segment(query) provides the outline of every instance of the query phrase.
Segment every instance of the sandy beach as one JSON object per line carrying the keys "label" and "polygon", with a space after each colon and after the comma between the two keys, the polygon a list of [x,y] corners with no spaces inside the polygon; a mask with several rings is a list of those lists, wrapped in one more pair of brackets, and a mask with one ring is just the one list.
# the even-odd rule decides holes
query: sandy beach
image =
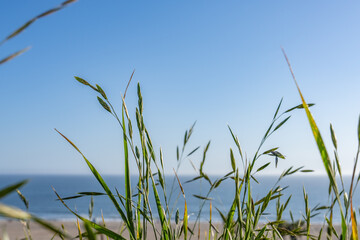
{"label": "sandy beach", "polygon": [[[6,236],[8,236],[10,240],[15,239],[24,239],[26,235],[26,229],[24,224],[19,221],[13,220],[0,220],[0,239],[6,239]],[[55,238],[53,233],[39,225],[37,223],[31,222],[30,225],[30,230],[32,239],[41,240],[58,239],[62,239],[56,235]],[[78,234],[77,230],[77,226],[75,221],[51,221],[51,223],[59,228],[63,228],[69,235],[74,237]],[[113,221],[106,223],[106,227],[110,229],[115,232],[120,232],[122,228],[121,222]],[[200,239],[207,239],[208,225],[207,223],[200,223]],[[321,227],[321,224],[313,224],[311,228],[312,233],[318,233]],[[147,238],[150,240],[155,240],[154,236],[153,231],[149,231]],[[326,239],[326,232],[324,229],[322,239]],[[340,231],[340,225],[334,228],[338,231]],[[105,235],[97,238],[100,239],[106,239]],[[221,228],[221,223],[217,223],[216,226]],[[198,239],[198,234],[191,239]],[[127,237],[126,233],[121,234],[125,237]],[[287,235],[284,239],[290,239]],[[299,239],[306,239],[306,237],[298,238]],[[334,235],[334,239],[336,238]],[[198,231],[198,229],[195,230]]]}

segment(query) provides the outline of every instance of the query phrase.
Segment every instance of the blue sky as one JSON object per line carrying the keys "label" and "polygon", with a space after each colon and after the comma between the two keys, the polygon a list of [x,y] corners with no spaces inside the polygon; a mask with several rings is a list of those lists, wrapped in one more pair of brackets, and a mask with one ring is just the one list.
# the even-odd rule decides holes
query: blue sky
{"label": "blue sky", "polygon": [[[268,126],[279,101],[283,97],[284,110],[301,102],[281,51],[281,45],[286,50],[306,100],[317,104],[312,110],[328,146],[332,150],[329,131],[330,121],[337,133],[340,157],[345,172],[351,171],[357,146],[356,130],[360,106],[360,27],[360,3],[355,1],[200,1],[109,1],[81,0],[63,10],[38,21],[22,34],[1,46],[1,58],[25,46],[33,46],[30,51],[0,67],[0,106],[2,113],[0,120],[1,173],[84,174],[89,172],[81,158],[53,129],[56,128],[72,139],[102,173],[115,174],[123,173],[120,130],[113,119],[97,104],[96,95],[73,79],[75,75],[102,86],[117,107],[121,106],[120,93],[123,93],[132,71],[137,69],[127,95],[128,108],[133,116],[136,103],[136,83],[140,82],[144,99],[145,120],[157,149],[163,148],[168,174],[176,164],[176,146],[182,143],[184,131],[196,120],[197,124],[188,151],[200,145],[202,149],[190,159],[199,165],[202,150],[208,140],[212,141],[204,169],[212,175],[230,171],[229,147],[234,147],[226,124],[232,126],[248,156],[252,156]],[[277,147],[288,158],[280,162],[279,167],[265,173],[276,173],[289,166],[305,166],[320,174],[325,172],[303,111],[296,111],[286,125],[270,139],[264,148]],[[18,0],[0,2],[0,39],[4,38],[15,29],[37,14],[57,5],[60,1],[33,1]],[[195,173],[186,159],[180,170],[183,175]],[[272,159],[264,157],[262,163]]]}

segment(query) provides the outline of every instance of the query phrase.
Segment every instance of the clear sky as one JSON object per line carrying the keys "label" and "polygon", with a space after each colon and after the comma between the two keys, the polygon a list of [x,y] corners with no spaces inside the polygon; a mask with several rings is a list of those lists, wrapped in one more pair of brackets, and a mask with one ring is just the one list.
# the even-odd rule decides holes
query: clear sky
{"label": "clear sky", "polygon": [[[331,153],[332,149],[329,131],[330,121],[337,133],[340,157],[345,172],[351,171],[357,146],[356,128],[360,109],[360,1],[231,1],[196,0],[168,1],[109,1],[81,0],[63,10],[38,21],[22,34],[1,46],[0,58],[29,45],[33,47],[30,51],[0,67],[0,137],[0,173],[82,174],[90,172],[81,158],[53,129],[58,129],[75,142],[92,163],[103,173],[123,174],[121,132],[114,120],[99,106],[94,93],[74,80],[73,76],[77,75],[102,86],[117,107],[121,106],[120,93],[123,93],[132,70],[137,69],[127,95],[127,105],[133,117],[136,104],[136,83],[141,82],[143,96],[145,120],[157,150],[163,148],[167,173],[171,173],[176,164],[176,145],[182,143],[184,131],[197,121],[193,136],[189,143],[189,151],[200,145],[202,149],[190,159],[198,166],[201,159],[201,153],[208,140],[212,141],[204,169],[211,174],[220,174],[230,171],[229,147],[235,148],[226,124],[232,126],[248,156],[252,156],[268,126],[279,101],[284,96],[283,110],[301,103],[281,50],[281,45],[286,50],[306,100],[317,104],[311,109]],[[277,172],[289,166],[305,166],[320,174],[325,172],[303,110],[295,111],[287,124],[271,138],[264,148],[277,147],[288,159],[280,161]],[[61,3],[60,1],[39,0],[35,1],[15,0],[0,2],[0,38],[2,39],[35,15]],[[184,174],[195,173],[186,159],[180,170]],[[271,159],[264,157],[262,164]]]}

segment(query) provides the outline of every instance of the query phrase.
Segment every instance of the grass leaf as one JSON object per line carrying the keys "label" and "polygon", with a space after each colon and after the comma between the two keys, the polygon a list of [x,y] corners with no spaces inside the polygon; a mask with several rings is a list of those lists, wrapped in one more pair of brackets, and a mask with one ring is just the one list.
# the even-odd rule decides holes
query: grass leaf
{"label": "grass leaf", "polygon": [[126,207],[127,217],[129,222],[130,228],[131,231],[134,232],[133,218],[132,214],[133,215],[131,203],[131,196],[132,198],[131,190],[130,171],[129,163],[129,159],[128,146],[126,132],[124,114],[124,106],[122,109],[122,119],[123,141],[124,157],[125,177],[125,181],[126,201]]}
{"label": "grass leaf", "polygon": [[[287,113],[292,111],[296,109],[303,109],[303,107],[304,109],[303,104],[300,104],[296,106],[285,111],[284,113]],[[315,105],[314,103],[310,103],[309,102],[308,107],[311,107]]]}
{"label": "grass leaf", "polygon": [[199,199],[206,200],[212,200],[212,198],[210,198],[198,195],[194,194],[193,195],[193,196]]}
{"label": "grass leaf", "polygon": [[289,116],[286,118],[275,127],[273,131],[274,132],[278,129],[285,123],[288,121],[291,116]]}
{"label": "grass leaf", "polygon": [[265,164],[260,167],[255,171],[258,172],[266,168],[270,163],[271,162],[269,162]]}
{"label": "grass leaf", "polygon": [[234,172],[236,169],[236,164],[233,152],[231,148],[230,149],[230,153],[231,165]]}
{"label": "grass leaf", "polygon": [[187,157],[188,157],[197,151],[200,147],[199,145],[198,147],[197,147],[188,154],[187,153]]}
{"label": "grass leaf", "polygon": [[331,123],[330,125],[330,129],[332,141],[335,148],[336,150],[337,148],[337,141],[334,130],[333,131],[333,127]]}
{"label": "grass leaf", "polygon": [[342,234],[346,239],[347,233],[346,222],[343,211],[339,195],[339,193],[334,173],[332,169],[331,162],[326,148],[323,140],[321,136],[320,132],[310,111],[309,107],[304,98],[297,82],[293,71],[284,49],[282,49],[284,56],[286,60],[293,79],[296,86],[302,102],[304,108],[315,140],[319,151],[332,188],[334,191],[340,208],[341,218]]}
{"label": "grass leaf", "polygon": [[95,234],[94,234],[90,225],[88,222],[85,222],[84,224],[87,234],[88,240],[96,240]]}
{"label": "grass leaf", "polygon": [[100,86],[96,84],[97,91],[101,94],[103,98],[107,100],[108,99],[104,91]]}
{"label": "grass leaf", "polygon": [[275,119],[278,113],[282,103],[283,99],[284,98],[281,98],[280,103],[279,103],[275,113],[273,117],[273,119]]}
{"label": "grass leaf", "polygon": [[55,193],[58,198],[67,209],[78,218],[83,221],[83,222],[88,224],[93,228],[109,237],[113,238],[111,239],[122,240],[126,240],[125,238],[118,234],[104,227],[84,218],[69,208],[67,205],[54,189],[53,189]]}
{"label": "grass leaf", "polygon": [[107,104],[106,102],[105,104],[105,101],[99,97],[97,97],[97,98],[99,102],[105,110],[106,110],[111,113],[111,109],[110,108]]}
{"label": "grass leaf", "polygon": [[24,185],[28,182],[28,180],[24,180],[24,181],[19,182],[15,184],[8,186],[0,190],[0,200],[3,196],[4,197],[17,189]]}
{"label": "grass leaf", "polygon": [[[93,174],[104,190],[108,196],[119,213],[123,220],[126,224],[130,233],[132,239],[135,239],[135,233],[133,228],[132,227],[125,214],[118,203],[107,185],[101,176],[96,169],[88,160],[83,154],[77,147],[74,143],[73,143],[65,136],[57,130],[55,129],[64,139],[74,147],[83,158],[87,164]],[[80,218],[77,214],[78,217],[84,221],[84,218]]]}

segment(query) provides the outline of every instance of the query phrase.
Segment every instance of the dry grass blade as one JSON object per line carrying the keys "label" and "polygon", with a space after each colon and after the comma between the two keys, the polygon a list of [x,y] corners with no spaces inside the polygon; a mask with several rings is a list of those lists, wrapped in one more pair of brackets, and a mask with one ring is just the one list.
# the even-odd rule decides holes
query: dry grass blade
{"label": "dry grass blade", "polygon": [[16,190],[16,191],[21,200],[24,204],[27,210],[29,209],[29,203],[25,196],[17,189]]}
{"label": "dry grass blade", "polygon": [[56,129],[54,130],[59,133],[66,141],[72,145],[72,147],[74,147],[82,156],[82,154],[75,144],[70,141],[69,139]]}
{"label": "dry grass blade", "polygon": [[176,172],[174,168],[173,170],[176,177],[180,188],[183,196],[185,199],[185,193],[180,181]]}
{"label": "dry grass blade", "polygon": [[77,219],[77,228],[79,239],[80,240],[82,240],[82,234],[79,222],[78,217]]}
{"label": "dry grass blade", "polygon": [[5,59],[0,60],[0,65],[11,60],[16,57],[29,50],[32,47],[27,47],[23,49],[14,53],[9,56],[4,58]]}
{"label": "dry grass blade", "polygon": [[135,72],[135,69],[134,69],[129,80],[125,90],[123,98],[125,99],[128,87],[129,87],[130,83]]}
{"label": "dry grass blade", "polygon": [[354,240],[358,240],[358,233],[357,224],[354,211],[353,210],[353,204],[352,199],[350,200],[351,206],[351,215],[352,231],[352,239]]}

